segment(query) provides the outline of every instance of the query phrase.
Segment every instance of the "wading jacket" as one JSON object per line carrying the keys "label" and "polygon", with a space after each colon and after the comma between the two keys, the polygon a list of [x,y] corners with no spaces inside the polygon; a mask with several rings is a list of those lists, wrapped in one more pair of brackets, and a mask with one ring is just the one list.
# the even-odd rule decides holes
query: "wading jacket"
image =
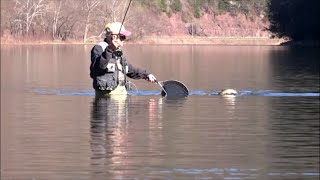
{"label": "wading jacket", "polygon": [[94,46],[91,51],[90,77],[93,79],[93,88],[97,90],[113,90],[119,85],[123,85],[127,82],[126,77],[119,79],[121,73],[125,74],[124,75],[133,79],[146,79],[149,73],[145,70],[141,69],[135,67],[129,63],[124,55],[116,55],[109,47],[107,43],[103,41]]}

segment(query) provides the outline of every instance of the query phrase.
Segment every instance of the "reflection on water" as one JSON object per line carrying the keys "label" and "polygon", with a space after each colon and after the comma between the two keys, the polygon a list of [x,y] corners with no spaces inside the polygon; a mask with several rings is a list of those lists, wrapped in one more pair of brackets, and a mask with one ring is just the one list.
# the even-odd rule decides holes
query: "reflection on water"
{"label": "reflection on water", "polygon": [[[209,179],[319,179],[319,136],[320,132],[319,127],[319,53],[310,50],[288,49],[284,47],[254,46],[128,46],[124,49],[130,58],[130,62],[140,67],[146,67],[157,76],[158,80],[178,80],[186,84],[190,92],[190,96],[183,98],[168,98],[160,96],[161,89],[157,85],[141,81],[131,80],[138,88],[125,96],[114,96],[106,98],[98,98],[94,96],[89,75],[89,57],[91,46],[73,45],[45,45],[41,46],[1,46],[1,179],[11,180],[38,179]],[[216,95],[222,88],[235,88],[240,94],[234,98],[227,98]]]}
{"label": "reflection on water", "polygon": [[283,90],[290,91],[312,91],[319,92],[320,90],[318,84],[320,80],[319,72],[319,58],[320,56],[319,49],[299,48],[294,48],[288,50],[286,49],[275,51],[270,52],[271,59],[271,63],[272,68],[270,68],[272,76],[271,82],[274,90],[278,90],[283,91]]}
{"label": "reflection on water", "polygon": [[[319,121],[319,99],[311,97],[304,97],[286,98],[282,97],[280,98],[271,98],[270,101],[273,107],[270,113],[270,123],[272,151],[273,156],[278,162],[272,167],[279,169],[291,169],[297,166],[301,163],[304,163],[304,168],[310,172],[314,165],[315,164],[319,163],[319,148],[320,143],[319,140],[320,136],[319,131],[320,126]],[[288,163],[288,159],[290,159],[290,163]],[[318,148],[312,148],[317,146]]]}
{"label": "reflection on water", "polygon": [[[250,91],[246,90],[242,90],[240,91],[239,91],[237,96],[269,96],[282,97],[299,96],[303,97],[314,96],[320,96],[320,93],[316,92],[279,92],[268,90]],[[72,90],[55,90],[37,89],[33,89],[32,92],[36,94],[45,95],[50,95],[71,96],[94,96],[95,94],[94,90],[70,91]],[[128,94],[134,96],[150,96],[159,95],[162,93],[158,91],[129,91]],[[194,91],[190,92],[189,96],[201,96],[205,95],[214,96],[218,96],[219,91]],[[178,98],[180,97],[171,97],[171,99],[173,99]]]}
{"label": "reflection on water", "polygon": [[[319,136],[319,124],[313,114],[320,111],[314,109],[315,105],[312,98],[298,101],[306,107],[290,113],[304,114],[303,122],[297,121],[296,115],[281,114],[285,109],[281,111],[282,107],[266,98],[252,99],[201,96],[199,97],[175,98],[120,96],[104,98],[94,98],[91,109],[91,165],[91,178],[98,178],[109,177],[113,179],[121,179],[145,177],[166,179],[179,178],[201,178],[228,179],[310,179],[318,178],[320,174],[318,170],[319,156],[319,144],[317,140]],[[297,99],[306,97],[296,97],[286,102],[293,106]],[[255,107],[254,111],[248,116],[243,116],[244,112]],[[263,117],[270,117],[272,121],[266,122]],[[284,102],[282,99],[272,98],[278,102]],[[287,118],[292,118],[293,122],[287,121]],[[209,106],[216,109],[204,109]]]}
{"label": "reflection on water", "polygon": [[126,156],[127,152],[120,148],[124,145],[128,135],[127,131],[128,121],[128,110],[127,95],[117,95],[109,97],[102,98],[96,97],[93,102],[91,114],[90,129],[91,140],[90,142],[92,154],[91,156],[92,178],[94,179],[111,176],[108,171],[104,171],[108,168],[112,169],[112,167],[118,164],[125,165],[126,158],[120,158]]}
{"label": "reflection on water", "polygon": [[[131,167],[139,166],[141,162],[152,153],[153,144],[148,144],[148,142],[153,143],[158,140],[158,138],[154,131],[159,131],[162,127],[162,122],[158,120],[161,109],[162,98],[150,98],[146,103],[136,105],[140,102],[134,98],[130,98],[126,95],[113,95],[109,97],[95,97],[92,104],[91,111],[90,131],[91,163],[91,179],[98,179],[108,177],[112,179],[117,179],[123,177],[129,177],[136,174]],[[147,121],[137,118],[138,119],[132,118],[135,114],[139,114],[142,113],[148,116],[148,120]]]}

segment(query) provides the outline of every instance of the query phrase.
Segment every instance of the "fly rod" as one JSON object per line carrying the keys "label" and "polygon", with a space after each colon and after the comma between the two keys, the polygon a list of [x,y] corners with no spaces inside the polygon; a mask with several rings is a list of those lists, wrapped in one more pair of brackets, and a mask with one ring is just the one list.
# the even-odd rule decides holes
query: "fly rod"
{"label": "fly rod", "polygon": [[126,17],[128,11],[131,4],[132,0],[130,0],[127,8],[123,19],[120,27],[119,34],[120,34],[122,27]]}

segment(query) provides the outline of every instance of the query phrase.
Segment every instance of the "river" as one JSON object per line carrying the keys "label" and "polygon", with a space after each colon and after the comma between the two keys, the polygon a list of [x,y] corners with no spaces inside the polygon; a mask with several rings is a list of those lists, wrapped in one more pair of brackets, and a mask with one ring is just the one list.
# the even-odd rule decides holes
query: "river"
{"label": "river", "polygon": [[[124,51],[130,62],[136,66],[147,69],[155,75],[159,81],[176,80],[183,82],[189,88],[190,96],[183,98],[167,98],[160,95],[161,87],[143,80],[130,80],[137,87],[126,96],[117,96],[109,98],[95,98],[89,73],[91,45],[1,45],[1,180],[73,179],[224,179],[319,179],[319,128],[319,50],[273,46],[223,46],[201,45],[128,45],[124,47]],[[216,95],[223,88],[236,88],[240,94],[234,98],[226,98]]]}

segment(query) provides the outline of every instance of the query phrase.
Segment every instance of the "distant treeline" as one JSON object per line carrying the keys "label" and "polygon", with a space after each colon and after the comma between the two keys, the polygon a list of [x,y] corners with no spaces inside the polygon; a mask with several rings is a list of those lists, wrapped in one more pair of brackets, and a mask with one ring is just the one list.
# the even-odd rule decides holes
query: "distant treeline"
{"label": "distant treeline", "polygon": [[309,1],[301,0],[270,0],[268,7],[268,18],[271,24],[269,30],[279,37],[288,37],[294,40],[315,40],[320,41],[320,21],[316,19],[320,17],[320,0],[307,0]]}
{"label": "distant treeline", "polygon": [[[130,0],[1,0],[1,37],[23,38],[45,38],[53,40],[69,40],[67,39],[88,41],[95,38],[100,37],[103,33],[105,23],[113,21],[122,21]],[[277,37],[288,37],[294,39],[314,39],[319,40],[319,23],[316,19],[319,15],[320,9],[319,0],[310,0],[306,1],[300,0],[200,0],[133,0],[125,22],[134,28],[137,34],[142,34],[143,29],[138,27],[134,27],[139,21],[141,16],[145,16],[146,10],[159,14],[164,13],[169,17],[176,13],[181,13],[182,21],[185,23],[191,22],[195,19],[200,18],[206,14],[215,15],[226,13],[236,16],[238,14],[244,14],[248,18],[253,18],[258,17],[264,21],[271,22],[269,30]]]}

